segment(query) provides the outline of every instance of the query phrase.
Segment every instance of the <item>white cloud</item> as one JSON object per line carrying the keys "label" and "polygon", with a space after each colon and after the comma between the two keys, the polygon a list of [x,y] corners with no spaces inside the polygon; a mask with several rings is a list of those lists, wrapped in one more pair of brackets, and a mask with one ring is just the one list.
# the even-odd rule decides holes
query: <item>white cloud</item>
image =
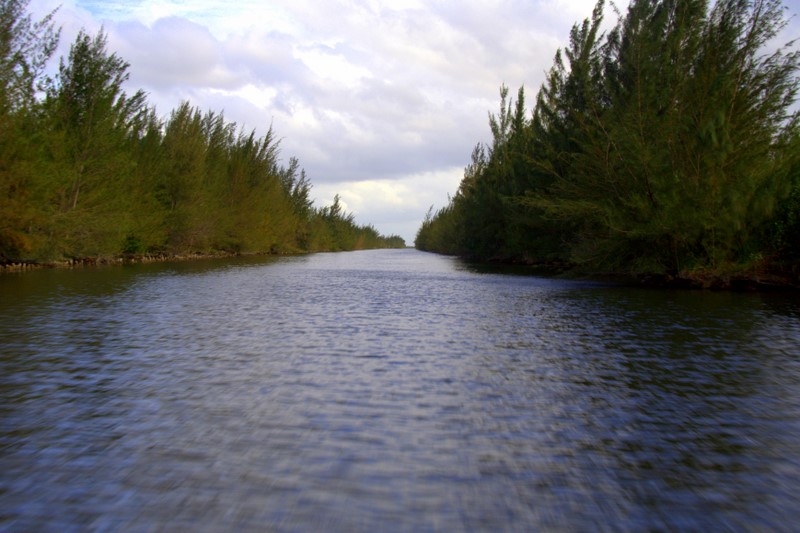
{"label": "white cloud", "polygon": [[139,22],[122,22],[109,27],[109,47],[131,64],[130,72],[137,82],[154,90],[161,90],[173,87],[196,87],[214,89],[226,88],[233,89],[241,87],[246,81],[245,73],[237,70],[238,65],[226,62],[230,57],[206,27],[183,18],[170,17],[156,20],[150,28]]}
{"label": "white cloud", "polygon": [[331,205],[334,195],[339,194],[341,203],[346,211],[353,214],[357,222],[363,224],[372,224],[383,234],[399,234],[410,246],[425,214],[431,206],[441,207],[447,203],[449,195],[453,194],[459,185],[463,172],[463,167],[457,166],[430,172],[425,172],[404,176],[400,179],[352,181],[318,185],[314,186],[312,193],[318,205]]}

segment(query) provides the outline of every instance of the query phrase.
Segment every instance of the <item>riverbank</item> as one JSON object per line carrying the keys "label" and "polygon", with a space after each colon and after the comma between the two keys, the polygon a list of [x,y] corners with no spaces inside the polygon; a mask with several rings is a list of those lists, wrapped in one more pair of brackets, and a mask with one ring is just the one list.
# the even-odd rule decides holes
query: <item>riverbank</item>
{"label": "riverbank", "polygon": [[284,254],[254,253],[245,254],[230,252],[217,252],[203,253],[197,252],[195,253],[171,254],[127,254],[105,257],[91,257],[68,259],[58,261],[42,262],[29,261],[0,263],[0,273],[22,272],[34,270],[49,269],[65,269],[129,264],[187,261],[241,256],[278,255]]}
{"label": "riverbank", "polygon": [[786,265],[764,264],[748,267],[732,267],[727,270],[719,270],[701,269],[676,273],[631,273],[583,270],[577,265],[561,262],[549,262],[532,260],[508,259],[495,258],[487,261],[468,260],[475,265],[483,264],[494,267],[510,268],[515,272],[537,274],[565,279],[576,279],[608,281],[628,285],[662,289],[749,292],[800,291],[800,265]]}
{"label": "riverbank", "polygon": [[[494,259],[487,261],[471,261],[479,270],[481,265],[514,269],[516,273],[542,275],[567,279],[601,280],[630,285],[661,289],[751,292],[800,291],[800,268],[796,265],[792,267],[771,265],[725,271],[699,270],[682,272],[677,274],[659,273],[627,273],[586,271],[568,263],[519,260]],[[0,274],[46,269],[66,269],[116,265],[187,261],[233,257],[294,255],[290,253],[274,253],[197,252],[174,254],[128,254],[106,257],[90,257],[48,262],[13,262],[0,264]]]}
{"label": "riverbank", "polygon": [[240,257],[275,257],[301,255],[305,254],[346,251],[354,251],[368,249],[390,249],[388,248],[359,248],[344,250],[300,250],[276,252],[227,252],[223,251],[207,252],[163,253],[137,254],[123,254],[112,256],[90,257],[67,259],[55,261],[41,262],[34,261],[0,262],[0,273],[14,273],[46,269],[67,269],[119,265],[130,264],[139,264],[188,261]]}
{"label": "riverbank", "polygon": [[800,277],[791,271],[769,270],[750,272],[723,273],[704,270],[700,271],[684,272],[675,275],[662,273],[623,274],[617,273],[581,273],[573,271],[568,275],[573,276],[598,279],[607,279],[644,287],[664,289],[725,291],[740,292],[772,292],[781,291],[785,292],[800,291]]}

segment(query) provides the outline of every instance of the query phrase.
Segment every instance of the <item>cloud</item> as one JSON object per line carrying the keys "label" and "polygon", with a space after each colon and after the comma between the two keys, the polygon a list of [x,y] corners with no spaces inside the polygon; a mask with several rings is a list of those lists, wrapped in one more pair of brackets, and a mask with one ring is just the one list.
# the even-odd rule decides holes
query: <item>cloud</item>
{"label": "cloud", "polygon": [[229,55],[206,27],[183,18],[169,17],[156,20],[150,28],[137,21],[125,21],[110,27],[110,47],[131,64],[130,72],[136,82],[155,91],[167,90],[173,87],[223,89],[237,89],[246,82],[246,74],[238,63],[228,61]]}
{"label": "cloud", "polygon": [[402,236],[408,244],[412,244],[413,239],[426,212],[434,205],[436,209],[446,204],[449,196],[455,192],[463,174],[463,167],[456,166],[433,171],[407,175],[398,180],[383,179],[329,183],[314,186],[313,191],[322,204],[328,205],[332,202],[335,194],[339,194],[341,203],[346,211],[354,214],[357,222],[361,224],[371,224],[385,233],[393,233]]}

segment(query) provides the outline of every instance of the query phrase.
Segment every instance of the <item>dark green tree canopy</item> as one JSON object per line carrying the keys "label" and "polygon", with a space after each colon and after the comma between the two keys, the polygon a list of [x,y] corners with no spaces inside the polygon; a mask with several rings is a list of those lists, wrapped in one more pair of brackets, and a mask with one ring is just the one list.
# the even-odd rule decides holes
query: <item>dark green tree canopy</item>
{"label": "dark green tree canopy", "polygon": [[[600,0],[587,20],[573,26],[566,49],[557,52],[552,67],[537,96],[530,120],[507,100],[508,89],[501,87],[501,114],[489,118],[494,141],[485,156],[478,147],[458,192],[448,206],[425,220],[418,236],[424,247],[482,257],[567,261],[595,269],[671,272],[697,268],[719,268],[776,253],[766,236],[778,216],[792,218],[785,204],[797,185],[798,127],[796,108],[800,54],[794,44],[776,45],[775,39],[786,25],[785,8],[779,0],[632,0],[607,33],[601,33],[605,4]],[[792,223],[781,222],[783,243]]]}

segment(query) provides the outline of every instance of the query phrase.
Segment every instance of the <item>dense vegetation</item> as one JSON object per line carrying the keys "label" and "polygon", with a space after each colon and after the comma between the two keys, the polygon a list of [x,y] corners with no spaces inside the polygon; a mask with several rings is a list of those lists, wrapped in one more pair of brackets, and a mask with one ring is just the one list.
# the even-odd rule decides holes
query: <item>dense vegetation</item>
{"label": "dense vegetation", "polygon": [[523,88],[514,102],[502,86],[500,113],[490,115],[492,144],[476,146],[459,188],[446,207],[428,214],[414,241],[419,249],[490,259],[570,264],[582,269],[635,273],[721,272],[747,268],[800,269],[800,138],[797,114],[792,111],[797,96],[800,55],[792,43],[771,51],[776,34],[785,26],[785,10],[779,1],[753,0],[633,0],[608,33],[600,32],[605,5],[599,0],[590,18],[572,28],[568,47],[556,54],[554,64],[537,96],[532,115],[527,112]]}
{"label": "dense vegetation", "polygon": [[309,197],[311,185],[296,159],[291,158],[286,166],[280,165],[279,144],[271,128],[263,138],[240,130],[220,113],[202,112],[185,102],[163,119],[158,117],[141,90],[131,95],[123,91],[129,64],[107,50],[105,34],[79,34],[53,80],[43,75],[61,34],[54,24],[54,13],[36,22],[26,12],[29,0],[0,0],[0,263],[151,253],[168,254],[219,252],[289,252],[405,246],[401,237],[383,237],[371,226],[355,225],[353,215],[344,213],[337,195],[333,205],[316,209]]}

